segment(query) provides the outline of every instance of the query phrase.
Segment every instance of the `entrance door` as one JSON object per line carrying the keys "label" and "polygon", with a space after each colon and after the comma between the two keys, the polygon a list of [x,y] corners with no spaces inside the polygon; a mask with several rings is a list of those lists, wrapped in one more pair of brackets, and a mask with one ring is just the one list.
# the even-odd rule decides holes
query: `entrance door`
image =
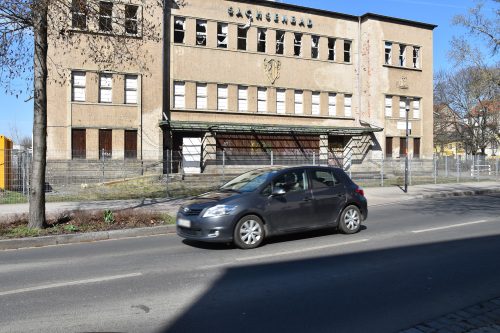
{"label": "entrance door", "polygon": [[183,167],[184,173],[201,173],[201,161],[202,139],[199,137],[184,137],[183,140],[182,149],[183,163]]}
{"label": "entrance door", "polygon": [[112,157],[112,130],[105,129],[101,129],[100,131],[99,129],[99,159],[104,159],[102,158],[108,159]]}
{"label": "entrance door", "polygon": [[86,130],[84,129],[72,129],[72,158],[75,159],[85,159],[86,157]]}
{"label": "entrance door", "polygon": [[127,159],[137,159],[137,130],[126,130],[125,133],[125,139],[124,143],[125,157]]}

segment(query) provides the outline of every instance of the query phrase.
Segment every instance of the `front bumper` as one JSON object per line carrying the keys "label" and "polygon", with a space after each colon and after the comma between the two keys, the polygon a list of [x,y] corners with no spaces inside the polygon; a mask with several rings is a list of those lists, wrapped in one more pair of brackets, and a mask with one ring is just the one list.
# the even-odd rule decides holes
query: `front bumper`
{"label": "front bumper", "polygon": [[[199,216],[187,216],[179,212],[176,221],[177,227],[176,229],[179,236],[187,239],[210,242],[232,242],[233,238],[234,222],[234,216],[232,215],[220,216],[222,217],[205,218],[201,217],[201,213]],[[190,227],[180,226],[178,221],[181,219],[190,221]]]}

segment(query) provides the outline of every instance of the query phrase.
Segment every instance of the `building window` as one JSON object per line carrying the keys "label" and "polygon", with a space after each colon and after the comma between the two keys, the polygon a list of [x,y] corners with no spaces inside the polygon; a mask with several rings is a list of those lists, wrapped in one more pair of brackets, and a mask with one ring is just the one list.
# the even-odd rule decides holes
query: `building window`
{"label": "building window", "polygon": [[218,110],[228,110],[228,85],[218,85],[217,91],[218,95],[217,94],[218,102]]}
{"label": "building window", "polygon": [[277,30],[276,33],[276,54],[282,55],[284,54],[284,50],[285,32],[283,31]]}
{"label": "building window", "polygon": [[102,74],[100,74],[99,87],[99,99],[100,103],[112,103],[112,74],[106,73]]}
{"label": "building window", "polygon": [[392,43],[390,42],[385,42],[385,64],[387,65],[391,65],[392,63]]}
{"label": "building window", "polygon": [[416,119],[420,119],[421,115],[420,110],[420,99],[415,99],[412,104],[413,112],[413,118]]}
{"label": "building window", "polygon": [[337,94],[333,93],[330,93],[328,97],[328,111],[330,116],[336,116],[336,106]]}
{"label": "building window", "polygon": [[205,83],[197,83],[196,90],[196,108],[199,109],[206,109],[207,107],[207,84]]}
{"label": "building window", "polygon": [[138,33],[138,11],[139,7],[134,5],[125,5],[125,29],[127,34],[137,35]]}
{"label": "building window", "polygon": [[303,35],[300,33],[295,33],[294,36],[294,56],[298,56],[298,57],[302,56],[302,39]]}
{"label": "building window", "polygon": [[72,0],[72,5],[71,9],[72,15],[72,26],[73,28],[82,29],[82,30],[87,28],[87,1],[85,0]]}
{"label": "building window", "polygon": [[259,28],[258,30],[257,37],[258,35],[257,46],[257,51],[260,52],[266,52],[266,38],[267,30],[265,29]]}
{"label": "building window", "polygon": [[334,38],[328,38],[328,60],[333,61],[334,61],[336,57],[335,54],[335,49],[336,39]]}
{"label": "building window", "polygon": [[413,47],[413,68],[418,69],[420,68],[420,47],[415,47],[417,46]]}
{"label": "building window", "polygon": [[392,96],[386,96],[385,99],[385,116],[388,117],[392,117]]}
{"label": "building window", "polygon": [[258,88],[258,101],[257,105],[258,109],[257,108],[258,112],[267,112],[267,88]]}
{"label": "building window", "polygon": [[101,31],[108,32],[112,32],[113,28],[112,25],[112,21],[113,3],[111,2],[100,1],[99,6],[99,30]]}
{"label": "building window", "polygon": [[320,115],[320,93],[318,92],[313,92],[312,95],[312,115]]}
{"label": "building window", "polygon": [[237,46],[238,50],[246,50],[247,48],[247,36],[248,30],[243,27],[238,26],[238,41]]}
{"label": "building window", "polygon": [[206,41],[207,33],[207,21],[203,20],[196,20],[196,45],[202,46],[206,46],[207,40]]}
{"label": "building window", "polygon": [[406,118],[406,110],[408,105],[407,98],[405,97],[400,97],[400,103],[399,101],[400,110],[399,114],[400,118]]}
{"label": "building window", "polygon": [[179,17],[175,17],[174,22],[174,43],[184,44],[185,34],[185,18]]}
{"label": "building window", "polygon": [[319,57],[319,45],[320,37],[318,36],[312,36],[311,41],[311,58],[316,59],[320,58]]}
{"label": "building window", "polygon": [[345,40],[344,43],[344,62],[349,63],[351,62],[351,46],[352,42],[348,40]]}
{"label": "building window", "polygon": [[399,66],[400,66],[404,67],[406,64],[406,46],[402,44],[400,45],[399,46]]}
{"label": "building window", "polygon": [[352,115],[352,95],[345,95],[344,98],[344,115],[347,117],[351,117]]}
{"label": "building window", "polygon": [[228,44],[228,39],[227,41],[228,33],[228,24],[226,23],[218,23],[217,28],[218,29],[217,36],[217,47],[220,48],[227,48]]}
{"label": "building window", "polygon": [[84,72],[73,72],[72,75],[72,101],[81,102],[85,102],[86,100],[86,73]]}
{"label": "building window", "polygon": [[185,82],[174,82],[174,108],[181,109],[185,108]]}
{"label": "building window", "polygon": [[295,96],[294,100],[295,108],[295,114],[303,114],[303,91],[295,91]]}
{"label": "building window", "polygon": [[138,92],[137,94],[138,88],[138,76],[136,75],[126,75],[125,78],[125,103],[128,104],[137,104],[138,98]]}
{"label": "building window", "polygon": [[277,89],[277,94],[276,99],[277,103],[276,106],[276,110],[278,114],[285,114],[286,112],[286,90],[284,89]]}
{"label": "building window", "polygon": [[248,111],[248,87],[240,86],[238,88],[238,110],[241,111]]}
{"label": "building window", "polygon": [[84,129],[72,129],[72,143],[71,141],[72,149],[72,158],[75,159],[85,159],[86,157],[86,130]]}

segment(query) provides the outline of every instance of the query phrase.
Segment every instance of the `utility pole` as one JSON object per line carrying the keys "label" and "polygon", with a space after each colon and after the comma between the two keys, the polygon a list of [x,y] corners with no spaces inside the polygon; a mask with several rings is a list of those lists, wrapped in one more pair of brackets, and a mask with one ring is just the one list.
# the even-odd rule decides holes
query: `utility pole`
{"label": "utility pole", "polygon": [[410,102],[410,98],[408,96],[406,99],[406,108],[405,112],[406,116],[406,130],[405,137],[406,135],[405,146],[405,173],[404,188],[404,192],[407,193],[408,191],[408,183],[409,163],[409,156],[408,152],[409,142],[409,115],[410,105],[409,107]]}

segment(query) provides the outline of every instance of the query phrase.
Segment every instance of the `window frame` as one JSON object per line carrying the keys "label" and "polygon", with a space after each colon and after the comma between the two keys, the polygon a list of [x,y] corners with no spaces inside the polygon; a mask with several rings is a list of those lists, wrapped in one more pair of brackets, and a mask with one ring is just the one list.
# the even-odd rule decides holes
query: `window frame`
{"label": "window frame", "polygon": [[72,18],[72,22],[71,25],[73,29],[86,30],[87,28],[87,21],[88,15],[87,0],[72,0],[71,9]]}
{"label": "window frame", "polygon": [[[112,104],[113,102],[113,74],[111,73],[99,73],[99,103],[106,104]],[[109,101],[105,100],[103,100],[103,92],[105,91],[109,91]],[[109,78],[110,82],[110,86],[103,86],[103,78]]]}
{"label": "window frame", "polygon": [[[328,112],[329,116],[337,116],[337,93],[329,93],[328,96]],[[333,99],[334,103],[330,103]],[[333,113],[332,111],[333,109]]]}
{"label": "window frame", "polygon": [[267,29],[265,28],[258,28],[257,31],[257,52],[261,53],[265,53],[266,52],[267,44]]}
{"label": "window frame", "polygon": [[[267,104],[268,98],[268,89],[265,87],[258,87],[257,92],[257,112],[261,112],[264,113],[268,112],[268,108]],[[261,106],[264,106],[262,109]],[[264,96],[264,98],[261,97]]]}
{"label": "window frame", "polygon": [[[99,10],[98,21],[99,31],[101,32],[108,33],[112,33],[113,31],[113,13],[114,3],[110,1],[99,1]],[[106,11],[110,11],[109,13]]]}
{"label": "window frame", "polygon": [[[174,16],[174,43],[177,44],[183,44],[185,43],[186,25],[186,21],[185,17],[178,16]],[[182,30],[180,29],[178,29],[177,21],[182,22]],[[182,41],[178,41],[178,36],[181,37],[182,35]]]}
{"label": "window frame", "polygon": [[[319,59],[320,51],[320,43],[321,37],[317,35],[312,35],[311,38],[311,58],[314,59]],[[316,38],[316,42],[315,44],[315,40]]]}
{"label": "window frame", "polygon": [[[294,56],[297,57],[302,57],[302,50],[303,38],[303,34],[301,33],[294,33]],[[298,38],[299,37],[301,38]]]}
{"label": "window frame", "polygon": [[208,83],[199,82],[197,83],[196,84],[196,109],[199,110],[206,110],[208,107]]}
{"label": "window frame", "polygon": [[[286,114],[286,89],[282,88],[277,88],[276,91],[276,113],[279,114]],[[280,111],[280,104],[281,102],[283,106],[282,111]],[[283,98],[281,99],[280,97],[282,96]]]}
{"label": "window frame", "polygon": [[[391,95],[386,95],[384,101],[384,103],[385,117],[393,117],[393,96]],[[388,102],[389,100],[389,104]]]}
{"label": "window frame", "polygon": [[[285,48],[286,32],[282,30],[276,30],[276,54],[280,55],[284,55],[285,51]],[[281,34],[281,38],[279,38],[279,34]]]}
{"label": "window frame", "polygon": [[384,45],[384,64],[388,65],[392,65],[392,51],[393,43],[391,42],[386,41]]}
{"label": "window frame", "polygon": [[302,90],[295,90],[294,93],[294,114],[304,114],[304,91]]}
{"label": "window frame", "polygon": [[[197,19],[196,22],[196,31],[195,29],[196,37],[196,46],[207,46],[207,34],[208,22],[207,20],[203,20]],[[202,31],[203,29],[204,27],[204,31]],[[201,37],[202,39],[199,38]]]}
{"label": "window frame", "polygon": [[399,52],[398,63],[400,67],[406,67],[406,54],[407,46],[404,44],[399,44]]}
{"label": "window frame", "polygon": [[[345,94],[344,97],[344,116],[348,117],[352,117],[352,99],[353,95],[351,94]],[[349,104],[346,102],[349,101]]]}
{"label": "window frame", "polygon": [[[126,4],[125,7],[125,30],[126,34],[131,35],[138,35],[139,33],[139,7],[141,6],[130,4]],[[135,8],[135,13],[136,14],[131,17],[128,16],[129,11],[127,10],[131,8]]]}
{"label": "window frame", "polygon": [[[238,112],[247,112],[249,111],[248,104],[248,93],[249,87],[247,86],[239,85],[238,88]],[[241,98],[243,91],[245,95],[245,98]],[[245,103],[246,107],[243,108],[243,102]]]}
{"label": "window frame", "polygon": [[[228,47],[228,41],[229,27],[228,23],[222,22],[217,22],[217,48],[227,49]],[[224,33],[224,27],[226,31]],[[223,38],[222,40],[220,39]]]}
{"label": "window frame", "polygon": [[[138,94],[139,80],[139,76],[136,74],[126,74],[124,80],[125,80],[124,85],[124,100],[125,104],[134,105],[138,104],[139,102]],[[135,102],[129,102],[128,99],[130,91],[131,92],[135,92]],[[135,88],[133,87],[129,87],[127,83],[129,79],[133,79],[131,78],[135,78]]]}
{"label": "window frame", "polygon": [[244,29],[244,28],[238,25],[237,30],[237,50],[244,51],[246,51],[248,47],[247,43],[248,35],[248,29]]}
{"label": "window frame", "polygon": [[[223,111],[227,111],[228,109],[228,90],[229,88],[227,84],[218,84],[217,87],[217,109]],[[221,107],[221,101],[225,101],[225,107]],[[225,96],[221,94],[222,89],[225,89]]]}
{"label": "window frame", "polygon": [[[173,83],[174,105],[173,105],[175,109],[185,109],[186,105],[186,98],[185,100],[186,94],[185,95],[186,82],[184,81],[174,81]],[[179,91],[175,88],[177,87],[182,87],[183,91],[183,93],[182,94],[178,93]],[[182,101],[182,105],[177,105],[180,104],[176,102],[178,97]]]}
{"label": "window frame", "polygon": [[[72,99],[71,97],[72,102],[86,102],[86,97],[87,99],[86,92],[86,85],[87,73],[83,71],[74,71],[70,74],[72,75],[71,80],[72,90],[71,88],[72,94]],[[75,84],[75,78],[76,74],[84,74],[82,75],[84,83],[83,85],[77,84]],[[75,89],[82,89],[83,91],[83,99],[76,99],[75,95]]]}
{"label": "window frame", "polygon": [[413,50],[412,55],[413,55],[412,60],[412,64],[414,69],[420,69],[421,67],[421,47],[417,46],[413,46]]}
{"label": "window frame", "polygon": [[352,41],[350,40],[344,40],[344,63],[351,63],[352,61],[351,53],[352,49]]}
{"label": "window frame", "polygon": [[313,115],[317,116],[321,115],[321,93],[316,91],[313,91],[311,95],[311,115]]}
{"label": "window frame", "polygon": [[337,38],[333,38],[329,37],[328,40],[328,60],[331,61],[335,61],[336,59],[336,49],[335,51],[336,43]]}

